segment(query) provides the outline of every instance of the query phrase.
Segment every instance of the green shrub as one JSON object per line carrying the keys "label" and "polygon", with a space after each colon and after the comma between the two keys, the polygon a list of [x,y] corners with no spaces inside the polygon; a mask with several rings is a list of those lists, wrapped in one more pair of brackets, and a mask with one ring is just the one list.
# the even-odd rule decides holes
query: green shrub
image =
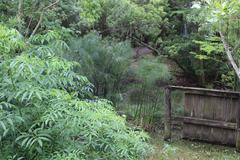
{"label": "green shrub", "polygon": [[0,62],[1,60],[1,59],[8,58],[12,57],[16,55],[16,53],[19,53],[25,46],[24,39],[22,35],[16,30],[14,29],[10,29],[0,24]]}
{"label": "green shrub", "polygon": [[121,82],[124,78],[125,74],[129,68],[130,64],[131,52],[132,52],[130,44],[127,42],[112,42],[102,39],[98,34],[94,33],[90,33],[82,38],[74,39],[71,43],[70,47],[73,52],[72,56],[73,60],[80,62],[81,66],[79,71],[84,75],[88,77],[90,81],[94,84],[95,88],[95,93],[99,96],[111,98],[120,91],[121,87]]}
{"label": "green shrub", "polygon": [[[19,56],[12,59],[4,60],[0,65],[0,91],[0,158],[6,159],[77,159],[145,159],[151,151],[151,146],[147,143],[148,137],[144,132],[135,131],[127,126],[125,119],[117,115],[113,109],[109,101],[96,98],[92,93],[92,85],[86,77],[77,74],[73,71],[77,63],[70,62],[51,53],[58,51],[51,43],[59,38],[55,37],[46,41],[41,41],[45,43],[35,43],[30,45],[28,50],[26,50]],[[43,46],[46,49],[42,50]]]}

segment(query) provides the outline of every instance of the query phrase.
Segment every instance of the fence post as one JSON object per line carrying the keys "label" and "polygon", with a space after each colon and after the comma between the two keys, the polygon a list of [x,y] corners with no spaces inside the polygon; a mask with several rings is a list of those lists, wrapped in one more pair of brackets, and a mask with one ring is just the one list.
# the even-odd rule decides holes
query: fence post
{"label": "fence post", "polygon": [[166,87],[165,90],[165,114],[164,127],[165,125],[164,130],[164,140],[167,141],[171,140],[171,91],[169,87]]}
{"label": "fence post", "polygon": [[237,117],[236,121],[237,125],[236,132],[236,149],[239,153],[240,151],[240,97],[239,99],[239,103],[237,111]]}

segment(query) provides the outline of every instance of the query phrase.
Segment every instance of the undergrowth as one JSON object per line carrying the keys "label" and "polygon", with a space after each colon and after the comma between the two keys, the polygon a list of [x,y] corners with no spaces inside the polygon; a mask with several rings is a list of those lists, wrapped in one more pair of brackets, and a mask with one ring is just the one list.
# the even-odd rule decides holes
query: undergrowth
{"label": "undergrowth", "polygon": [[79,64],[67,61],[60,56],[64,51],[68,51],[68,46],[61,38],[61,32],[50,31],[43,35],[37,35],[29,39],[27,47],[23,50],[19,56],[13,56],[13,58],[5,58],[5,60],[0,62],[0,143],[0,159],[23,160],[36,160],[40,159],[65,160],[69,159],[73,160],[86,159],[113,159],[111,160],[124,159],[134,160],[145,159],[151,153],[152,149],[148,142],[149,136],[142,131],[136,131],[128,126],[125,119],[117,115],[109,101],[95,97],[93,94],[93,86],[86,77],[79,75],[74,72],[74,67]]}

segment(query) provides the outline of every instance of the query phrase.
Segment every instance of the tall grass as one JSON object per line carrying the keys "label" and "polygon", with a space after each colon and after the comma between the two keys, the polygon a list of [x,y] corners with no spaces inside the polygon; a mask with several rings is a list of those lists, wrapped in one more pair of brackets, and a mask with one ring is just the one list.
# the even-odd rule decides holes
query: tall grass
{"label": "tall grass", "polygon": [[[128,97],[124,103],[119,103],[117,109],[127,115],[128,119],[134,123],[135,125],[143,127],[148,130],[152,131],[163,126],[163,122],[165,106],[164,97],[164,89],[162,88],[158,88],[156,87],[155,89],[149,90],[151,89],[145,90],[144,94],[138,91],[133,92],[129,93]],[[184,101],[184,97],[182,92],[177,91],[172,93],[172,113],[173,117],[179,116],[183,116],[184,112],[183,101]],[[143,95],[138,95],[141,94]]]}
{"label": "tall grass", "polygon": [[131,70],[136,81],[130,85],[128,87],[123,99],[125,100],[118,105],[118,110],[122,111],[127,114],[129,118],[134,124],[138,125],[147,129],[152,129],[155,122],[160,121],[163,113],[164,105],[164,93],[162,89],[157,85],[157,81],[164,83],[169,80],[171,76],[168,70],[168,68],[165,64],[161,63],[160,59],[153,57],[155,58],[146,58],[142,59],[132,66]]}
{"label": "tall grass", "polygon": [[[156,121],[157,120],[161,120],[162,115],[163,111],[164,102],[163,99],[163,93],[161,90],[157,90],[151,91],[149,90],[145,90],[141,92],[137,91],[130,93],[127,98],[125,102],[118,105],[118,110],[122,110],[128,117],[131,120],[136,124],[140,126],[147,127],[147,128],[152,126]],[[144,94],[147,93],[148,91],[148,94]]]}

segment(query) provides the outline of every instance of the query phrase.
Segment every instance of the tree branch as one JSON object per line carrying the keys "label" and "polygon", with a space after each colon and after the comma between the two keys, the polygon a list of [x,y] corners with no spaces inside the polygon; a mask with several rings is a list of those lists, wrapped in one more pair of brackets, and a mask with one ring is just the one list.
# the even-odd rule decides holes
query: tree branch
{"label": "tree branch", "polygon": [[29,32],[29,29],[31,25],[33,17],[31,17],[25,32],[25,36],[26,38]]}
{"label": "tree branch", "polygon": [[30,37],[31,38],[34,34],[35,36],[35,34],[37,31],[42,21],[43,17],[43,11],[40,16],[40,18],[32,33]]}
{"label": "tree branch", "polygon": [[220,36],[224,46],[228,59],[230,62],[233,68],[239,79],[240,81],[240,70],[235,61],[232,55],[232,53],[226,40],[225,41],[225,37],[221,31],[219,32],[220,34]]}
{"label": "tree branch", "polygon": [[43,11],[53,6],[59,2],[61,1],[59,0],[56,1],[48,6],[43,8]]}
{"label": "tree branch", "polygon": [[135,37],[130,37],[137,41],[138,44],[139,42],[139,44],[144,46],[150,49],[155,52],[156,52],[157,55],[160,55],[160,52],[155,48],[154,48],[151,46],[141,41]]}
{"label": "tree branch", "polygon": [[35,36],[35,34],[39,27],[43,19],[43,17],[44,11],[53,6],[59,2],[61,1],[59,0],[58,0],[53,3],[43,8],[38,22],[32,33],[30,37],[32,37],[34,34]]}

